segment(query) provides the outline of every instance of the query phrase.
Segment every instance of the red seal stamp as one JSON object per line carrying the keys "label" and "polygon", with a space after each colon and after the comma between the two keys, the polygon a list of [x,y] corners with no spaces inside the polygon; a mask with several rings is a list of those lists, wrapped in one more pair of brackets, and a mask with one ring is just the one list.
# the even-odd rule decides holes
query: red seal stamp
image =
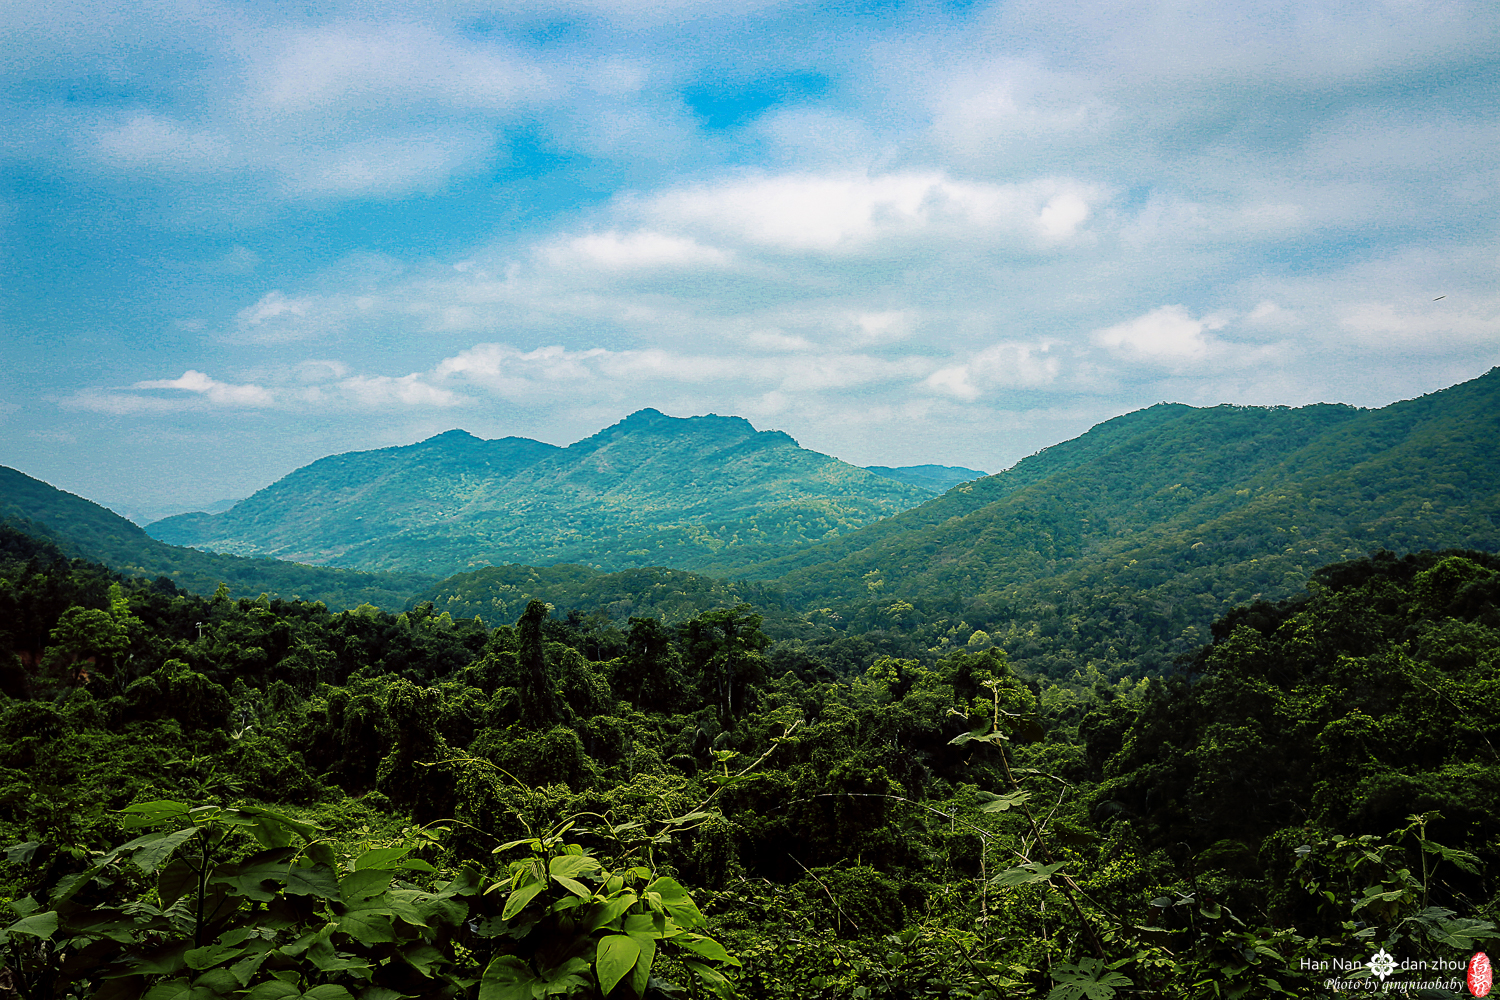
{"label": "red seal stamp", "polygon": [[1490,993],[1493,983],[1493,975],[1491,965],[1487,955],[1483,952],[1476,952],[1468,963],[1467,984],[1470,993],[1477,998],[1487,997]]}

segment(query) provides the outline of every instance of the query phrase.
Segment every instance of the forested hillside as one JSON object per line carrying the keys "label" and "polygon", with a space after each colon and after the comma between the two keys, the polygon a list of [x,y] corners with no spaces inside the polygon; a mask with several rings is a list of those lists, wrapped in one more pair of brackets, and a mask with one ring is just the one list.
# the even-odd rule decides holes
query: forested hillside
{"label": "forested hillside", "polygon": [[1400,975],[1455,988],[1469,954],[1495,945],[1500,664],[1500,559],[1477,551],[1385,556],[1324,567],[1292,602],[1250,604],[1219,620],[1187,670],[1167,681],[1054,683],[1013,667],[1000,649],[882,658],[853,674],[766,634],[753,606],[716,608],[675,623],[635,616],[622,628],[532,602],[510,624],[454,619],[425,604],[403,615],[281,600],[194,596],[68,559],[45,544],[8,532],[0,549],[0,654],[8,665],[0,711],[0,831],[17,842],[0,874],[17,912],[0,941],[7,976],[30,995],[316,997],[456,997],[737,995],[756,998],[1253,997],[1321,995],[1329,978],[1368,979],[1374,950],[1450,971]]}
{"label": "forested hillside", "polygon": [[103,562],[130,576],[165,577],[175,586],[200,594],[212,594],[222,583],[235,597],[267,593],[324,602],[336,610],[365,603],[396,609],[435,581],[419,574],[370,573],[310,566],[265,558],[247,558],[204,552],[159,542],[130,521],[101,506],[0,465],[0,523],[29,535],[46,539],[68,555]]}
{"label": "forested hillside", "polygon": [[1208,623],[1240,602],[1292,596],[1316,567],[1384,547],[1405,551],[1450,545],[1500,551],[1500,469],[1491,444],[1500,437],[1500,370],[1466,384],[1373,411],[1327,405],[1298,408],[1194,407],[1164,404],[1108,421],[1082,436],[1028,458],[1009,471],[955,489],[933,501],[812,550],[753,569],[746,575],[778,582],[792,606],[829,606],[855,629],[903,632],[925,647],[963,646],[977,629],[1032,670],[1059,678],[1092,664],[1112,677],[1160,672],[1206,639]]}
{"label": "forested hillside", "polygon": [[936,465],[922,465],[896,468],[881,466],[866,467],[868,471],[937,493],[942,493],[953,487],[986,476],[984,472],[967,468]]}
{"label": "forested hillside", "polygon": [[294,472],[220,515],[182,515],[147,526],[153,536],[177,544],[372,570],[408,571],[446,575],[487,565],[577,563],[610,570],[661,565],[724,576],[744,566],[805,548],[928,500],[932,492],[803,449],[781,432],[759,432],[741,417],[674,418],[645,409],[565,449],[517,438],[486,442],[455,430],[412,446],[329,457]]}

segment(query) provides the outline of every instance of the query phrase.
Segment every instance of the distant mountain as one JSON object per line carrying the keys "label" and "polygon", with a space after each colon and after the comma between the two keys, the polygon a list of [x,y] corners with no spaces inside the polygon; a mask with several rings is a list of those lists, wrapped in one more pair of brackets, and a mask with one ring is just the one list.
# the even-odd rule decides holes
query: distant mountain
{"label": "distant mountain", "polygon": [[955,486],[983,477],[988,474],[978,470],[936,465],[922,465],[896,468],[879,466],[867,467],[867,471],[937,493],[942,493]]}
{"label": "distant mountain", "polygon": [[148,531],[162,541],[220,551],[366,569],[448,574],[489,565],[579,563],[607,570],[663,565],[721,575],[826,541],[928,500],[930,492],[801,448],[783,432],[757,430],[743,418],[711,415],[677,419],[647,408],[566,449],[521,438],[484,441],[457,429],[410,446],[333,456],[300,469],[221,514],[185,514],[148,525]]}
{"label": "distant mountain", "polygon": [[185,513],[218,513],[229,509],[239,502],[238,498],[217,500],[208,503],[192,504],[158,503],[149,502],[113,503],[104,506],[139,525],[144,526],[167,517]]}
{"label": "distant mountain", "polygon": [[398,611],[412,595],[431,586],[434,579],[416,574],[375,574],[208,553],[169,545],[147,535],[141,528],[112,511],[7,467],[0,466],[0,521],[28,535],[49,541],[69,556],[101,562],[122,574],[147,577],[165,576],[185,590],[211,595],[222,581],[234,596],[253,596],[265,592],[312,601],[321,600],[335,610],[367,603]]}
{"label": "distant mountain", "polygon": [[1027,667],[1056,676],[1093,666],[1114,676],[1169,669],[1173,658],[1204,642],[1213,617],[1249,600],[1282,598],[1299,591],[1314,568],[1384,547],[1399,551],[1454,547],[1500,551],[1500,465],[1493,452],[1500,435],[1500,368],[1468,383],[1375,410],[1324,404],[1299,408],[1160,405],[1117,418],[1024,460],[1008,471],[957,487],[923,505],[819,546],[745,570],[747,578],[778,581],[792,604],[830,604],[852,625],[908,632],[930,648],[999,642]]}

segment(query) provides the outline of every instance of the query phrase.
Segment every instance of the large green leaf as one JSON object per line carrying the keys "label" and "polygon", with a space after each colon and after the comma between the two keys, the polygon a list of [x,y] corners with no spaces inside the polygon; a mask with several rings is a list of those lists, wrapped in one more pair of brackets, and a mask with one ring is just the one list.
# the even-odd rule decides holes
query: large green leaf
{"label": "large green leaf", "polygon": [[1064,867],[1062,863],[1047,865],[1035,862],[1030,863],[1003,871],[990,881],[992,886],[1011,887],[1045,882]]}
{"label": "large green leaf", "polygon": [[727,979],[721,974],[712,968],[698,961],[690,959],[684,959],[682,964],[693,972],[696,977],[715,995],[728,1000],[733,996],[733,988]]}
{"label": "large green leaf", "polygon": [[189,807],[181,803],[163,800],[137,804],[123,808],[121,812],[125,814],[121,824],[128,829],[158,825],[170,821],[186,819],[190,814]]}
{"label": "large green leaf", "polygon": [[554,879],[569,892],[581,899],[588,899],[592,897],[592,890],[586,885],[572,878],[564,876],[554,876]]}
{"label": "large green leaf", "polygon": [[543,983],[522,959],[510,954],[494,958],[485,970],[480,983],[479,1000],[534,1000],[533,986]]}
{"label": "large green leaf", "polygon": [[660,900],[667,912],[679,926],[690,929],[706,925],[706,920],[693,901],[685,888],[674,879],[664,876],[656,879],[646,887],[645,892],[648,896],[654,893]]}
{"label": "large green leaf", "polygon": [[195,890],[197,885],[198,873],[193,863],[183,857],[174,860],[161,869],[158,876],[158,892],[163,907],[170,907],[188,893]]}
{"label": "large green leaf", "polygon": [[59,917],[56,911],[49,910],[41,913],[37,913],[24,917],[5,928],[6,934],[25,934],[45,940],[50,940],[52,936],[58,929]]}
{"label": "large green leaf", "polygon": [[312,987],[302,995],[305,1000],[354,1000],[352,994],[343,986],[326,984]]}
{"label": "large green leaf", "polygon": [[507,900],[501,918],[508,921],[522,910],[544,888],[544,884],[539,882],[532,882],[513,891]]}
{"label": "large green leaf", "polygon": [[195,992],[187,980],[177,979],[160,982],[151,988],[141,1000],[190,1000]]}
{"label": "large green leaf", "polygon": [[228,945],[218,942],[199,948],[189,949],[184,955],[184,960],[187,967],[194,970],[206,970],[244,955],[248,949],[240,946]]}
{"label": "large green leaf", "polygon": [[188,827],[180,830],[153,835],[147,838],[141,838],[145,843],[133,852],[131,860],[144,874],[151,875],[175,849],[200,832],[198,827]]}
{"label": "large green leaf", "polygon": [[346,911],[337,922],[337,930],[351,936],[367,947],[372,947],[377,944],[397,942],[399,938],[393,926],[389,911],[382,907],[373,906]]}
{"label": "large green leaf", "polygon": [[552,858],[548,865],[548,873],[555,878],[576,878],[593,874],[601,870],[601,864],[597,859],[589,855],[571,855],[562,855]]}
{"label": "large green leaf", "polygon": [[437,967],[446,961],[446,956],[434,946],[424,943],[418,943],[402,948],[400,954],[406,961],[426,977],[433,978],[437,975]]}
{"label": "large green leaf", "polygon": [[415,908],[425,924],[435,923],[458,926],[467,918],[469,910],[468,904],[463,901],[442,895],[424,895],[417,900]]}
{"label": "large green leaf", "polygon": [[640,943],[628,935],[617,934],[604,936],[599,941],[596,948],[596,968],[601,992],[607,995],[619,981],[629,974],[642,952]]}
{"label": "large green leaf", "polygon": [[1133,985],[1131,980],[1122,974],[1109,969],[1103,960],[1092,958],[1083,958],[1076,965],[1068,964],[1056,966],[1053,971],[1053,978],[1058,984],[1046,995],[1048,1000],[1112,1000],[1118,989]]}
{"label": "large green leaf", "polygon": [[351,905],[359,901],[380,896],[388,890],[394,874],[391,870],[377,869],[367,869],[345,875],[340,882],[340,894],[343,902]]}
{"label": "large green leaf", "polygon": [[401,848],[382,848],[367,850],[356,859],[354,865],[355,870],[374,869],[395,869],[401,867],[398,862],[413,849],[413,845]]}
{"label": "large green leaf", "polygon": [[312,895],[331,900],[341,898],[340,887],[336,872],[328,865],[318,864],[310,868],[292,867],[287,871],[286,892],[291,895]]}
{"label": "large green leaf", "polygon": [[366,959],[356,955],[336,951],[328,937],[329,928],[325,928],[323,932],[318,933],[307,947],[306,952],[307,960],[324,973],[347,972],[357,975],[368,975],[370,964]]}
{"label": "large green leaf", "polygon": [[594,903],[589,909],[581,925],[583,930],[590,932],[611,924],[622,914],[637,902],[638,898],[633,892],[626,891],[619,895],[606,900]]}
{"label": "large green leaf", "polygon": [[295,852],[291,847],[281,847],[260,852],[238,864],[218,865],[209,878],[210,883],[226,886],[232,894],[245,897],[260,902],[268,902],[275,898],[275,891],[265,887],[267,883],[279,883],[284,881],[288,874],[288,862]]}
{"label": "large green leaf", "polygon": [[263,848],[269,849],[287,846],[291,843],[294,835],[305,841],[313,841],[322,828],[314,824],[294,819],[274,810],[255,806],[243,806],[233,811],[235,818],[246,821],[253,835]]}
{"label": "large green leaf", "polygon": [[650,973],[656,953],[656,943],[655,939],[631,935],[641,945],[641,953],[631,973],[630,987],[635,996],[640,997],[644,996],[647,985],[650,979]]}
{"label": "large green leaf", "polygon": [[240,983],[229,969],[221,968],[213,968],[204,972],[194,980],[193,984],[195,996],[199,990],[211,990],[213,996],[226,996],[239,992],[241,987]]}
{"label": "large green leaf", "polygon": [[703,958],[736,966],[741,964],[737,959],[730,955],[722,945],[712,938],[692,933],[685,933],[672,938],[673,942],[680,947],[684,948]]}
{"label": "large green leaf", "polygon": [[986,813],[1006,812],[1013,808],[1023,805],[1030,797],[1030,793],[1024,790],[1018,790],[994,798],[981,807],[980,811]]}

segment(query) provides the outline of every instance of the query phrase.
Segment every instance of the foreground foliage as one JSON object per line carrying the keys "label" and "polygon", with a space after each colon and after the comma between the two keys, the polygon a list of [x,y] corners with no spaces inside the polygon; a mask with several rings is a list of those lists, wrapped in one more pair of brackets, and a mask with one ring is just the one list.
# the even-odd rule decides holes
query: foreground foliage
{"label": "foreground foliage", "polygon": [[638,616],[623,630],[588,616],[553,617],[539,601],[499,628],[420,606],[396,617],[369,607],[336,614],[315,603],[200,597],[121,578],[13,537],[0,576],[9,699],[0,706],[0,831],[18,843],[1,875],[16,914],[5,932],[9,975],[37,996],[121,995],[368,996],[670,996],[694,990],[772,998],[1189,997],[1309,996],[1330,978],[1366,975],[1376,948],[1410,961],[1459,962],[1496,942],[1496,697],[1500,692],[1500,559],[1473,551],[1377,557],[1320,569],[1297,601],[1250,604],[1221,619],[1196,657],[1167,679],[1116,682],[1084,668],[1060,683],[1016,672],[1000,648],[842,660],[836,648],[771,642],[750,606],[703,610],[674,623]]}

